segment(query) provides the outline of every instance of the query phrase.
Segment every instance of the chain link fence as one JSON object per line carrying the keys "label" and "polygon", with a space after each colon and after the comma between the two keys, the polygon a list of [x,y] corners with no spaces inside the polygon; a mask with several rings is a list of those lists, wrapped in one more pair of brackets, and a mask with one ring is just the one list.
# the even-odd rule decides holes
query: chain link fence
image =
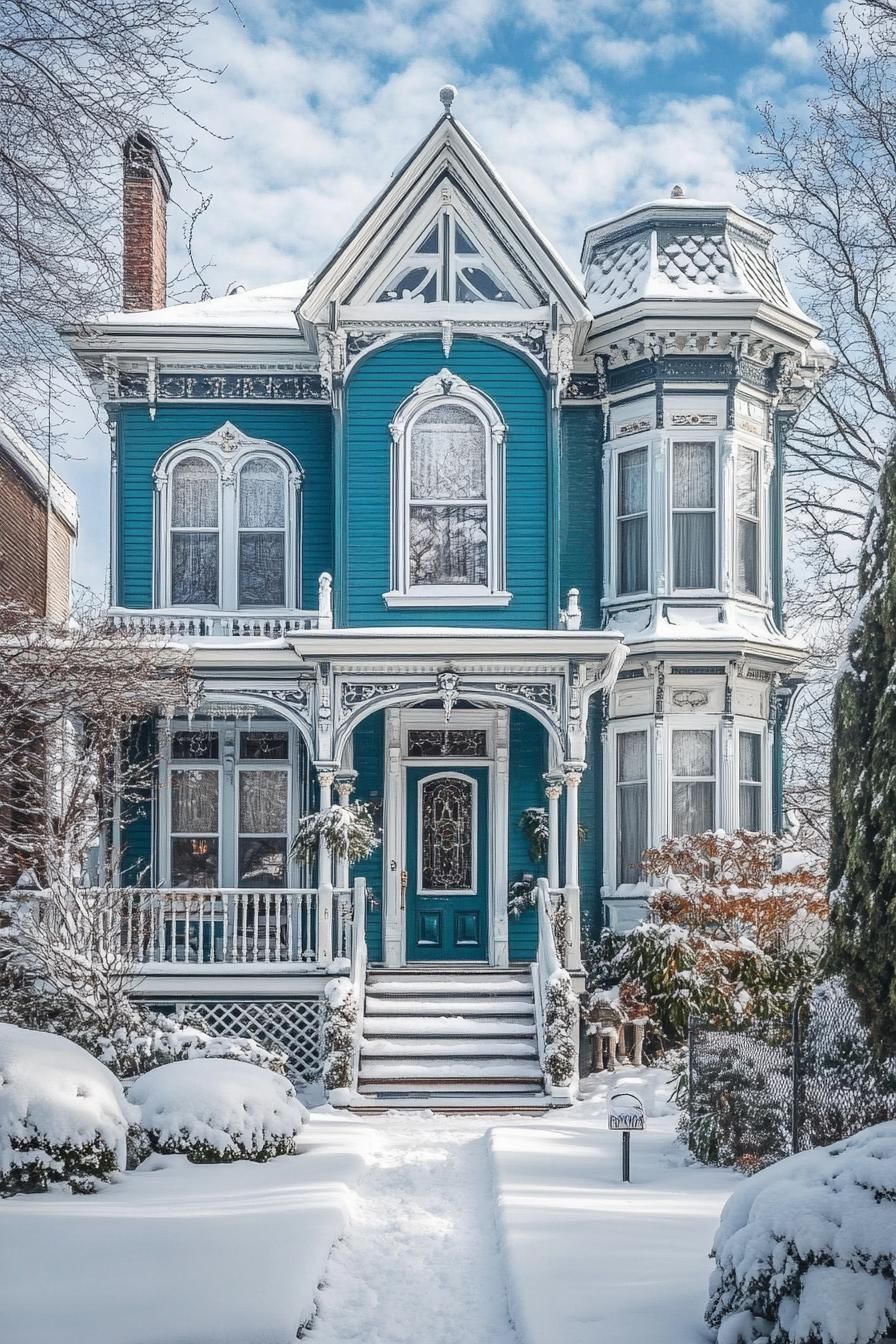
{"label": "chain link fence", "polygon": [[794,1152],[835,1142],[871,1125],[896,1117],[896,1060],[881,1064],[871,1053],[855,1005],[835,982],[820,987],[807,1002],[798,1003],[789,1018],[758,1022],[742,1028],[720,1028],[695,1017],[690,1024],[685,1102],[688,1147],[703,1162],[755,1171]]}

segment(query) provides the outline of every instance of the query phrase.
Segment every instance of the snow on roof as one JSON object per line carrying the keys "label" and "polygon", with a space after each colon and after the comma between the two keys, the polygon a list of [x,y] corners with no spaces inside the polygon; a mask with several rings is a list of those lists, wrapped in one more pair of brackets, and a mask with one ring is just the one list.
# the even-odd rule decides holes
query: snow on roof
{"label": "snow on roof", "polygon": [[98,321],[98,325],[122,328],[142,327],[213,327],[297,329],[296,309],[308,286],[308,280],[302,279],[235,292],[222,297],[173,305],[158,309],[106,313]]}
{"label": "snow on roof", "polygon": [[604,633],[622,635],[627,645],[634,649],[640,644],[668,639],[690,639],[704,643],[729,642],[733,640],[765,641],[772,640],[781,647],[797,650],[801,647],[796,641],[781,641],[780,633],[771,629],[765,612],[744,608],[720,622],[716,603],[703,608],[665,603],[659,606],[618,611],[612,614]]}
{"label": "snow on roof", "polygon": [[6,454],[43,499],[47,499],[48,487],[52,508],[76,536],[79,519],[77,495],[71,488],[48,464],[42,455],[5,419],[0,418],[0,451]]}

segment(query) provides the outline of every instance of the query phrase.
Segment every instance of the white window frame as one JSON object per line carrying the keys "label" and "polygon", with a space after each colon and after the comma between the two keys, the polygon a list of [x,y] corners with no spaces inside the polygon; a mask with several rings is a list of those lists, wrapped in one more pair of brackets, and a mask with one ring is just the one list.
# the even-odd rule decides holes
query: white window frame
{"label": "white window frame", "polygon": [[672,838],[679,838],[674,829],[674,784],[710,782],[709,776],[675,776],[674,771],[674,732],[679,731],[699,730],[713,732],[713,824],[712,829],[717,830],[722,826],[722,774],[724,763],[722,757],[722,723],[718,716],[693,715],[689,716],[670,716],[668,721],[667,738],[667,750],[668,796],[666,833]]}
{"label": "white window frame", "polygon": [[[166,814],[167,824],[160,856],[160,865],[166,876],[165,886],[171,886],[173,863],[173,842],[179,838],[199,837],[193,832],[173,831],[173,809],[171,804],[173,776],[178,773],[198,771],[215,773],[217,780],[217,831],[207,835],[217,841],[217,882],[209,890],[222,886],[221,878],[225,865],[222,819],[223,807],[223,774],[222,763],[223,745],[221,734],[218,732],[218,756],[213,759],[174,758],[169,754],[165,775],[166,795]],[[208,726],[195,730],[213,733],[218,731],[213,721]],[[182,728],[179,724],[172,729],[172,739],[175,732],[189,730],[185,724]]]}
{"label": "white window frame", "polygon": [[760,797],[760,831],[770,832],[771,828],[771,778],[770,737],[766,720],[746,718],[738,716],[734,721],[733,727],[734,739],[734,780],[736,829],[741,827],[740,800],[741,771],[740,766],[740,737],[742,733],[754,735],[760,739],[760,780],[758,785]]}
{"label": "white window frame", "polygon": [[[722,449],[719,431],[704,432],[687,427],[667,436],[668,458],[666,501],[666,511],[668,546],[667,565],[670,593],[694,597],[719,594],[720,590],[721,550],[722,484],[721,469]],[[712,532],[714,549],[713,582],[710,586],[701,588],[684,588],[676,586],[675,566],[674,521],[676,513],[697,513],[703,514],[712,512],[714,521]],[[713,447],[713,505],[711,510],[702,508],[684,509],[674,507],[675,461],[675,445],[705,442]]]}
{"label": "white window frame", "polygon": [[[193,610],[257,614],[292,612],[298,609],[301,591],[302,509],[304,473],[296,459],[277,444],[247,436],[229,422],[204,439],[186,441],[171,448],[160,458],[154,470],[156,493],[155,525],[154,607],[182,612]],[[171,549],[172,483],[173,471],[180,462],[189,457],[200,457],[210,462],[218,473],[219,487],[218,520],[218,568],[219,590],[217,604],[174,604],[172,600]],[[284,603],[238,606],[239,560],[239,494],[242,468],[251,460],[259,457],[274,460],[284,473],[285,542],[284,547]]]}
{"label": "white window frame", "polygon": [[[738,598],[753,601],[761,600],[764,588],[764,538],[763,513],[764,493],[763,451],[759,445],[754,446],[738,438],[735,447],[734,483],[734,548],[733,567],[734,587]],[[755,525],[756,549],[756,591],[752,592],[739,586],[738,580],[740,555],[739,548],[739,527],[741,520]],[[756,466],[756,514],[748,514],[738,507],[737,476],[741,455],[747,453],[754,455]]]}
{"label": "white window frame", "polygon": [[[239,886],[240,855],[239,848],[241,839],[280,838],[281,832],[264,834],[243,832],[240,823],[240,781],[243,774],[264,772],[269,773],[276,772],[285,773],[287,778],[286,828],[284,833],[286,845],[285,878],[283,887],[288,888],[290,884],[290,845],[292,830],[294,785],[292,764],[294,736],[288,725],[276,726],[266,725],[262,727],[254,723],[238,726],[236,739],[232,837],[233,841],[232,863],[234,886]],[[240,737],[245,732],[286,732],[288,749],[286,758],[274,758],[242,759]]]}
{"label": "white window frame", "polygon": [[[496,406],[487,396],[446,369],[425,380],[401,406],[390,426],[392,449],[391,523],[392,587],[383,597],[387,607],[432,607],[508,606],[512,596],[505,588],[505,456],[506,426]],[[483,585],[448,584],[442,585],[410,584],[409,563],[411,437],[414,426],[419,417],[441,404],[457,404],[478,417],[486,432],[486,506],[488,513],[488,582]]]}
{"label": "white window frame", "polygon": [[654,766],[653,761],[653,720],[642,719],[621,720],[613,726],[611,770],[612,799],[611,804],[611,834],[613,838],[612,857],[613,886],[616,891],[623,885],[633,885],[628,883],[623,883],[619,865],[619,790],[621,786],[619,779],[619,760],[620,754],[619,737],[634,733],[644,733],[646,741],[646,796],[645,849],[653,843],[652,816],[653,781]]}
{"label": "white window frame", "polygon": [[223,507],[224,503],[220,469],[217,463],[209,454],[201,451],[187,451],[174,458],[170,466],[169,473],[173,492],[176,469],[188,460],[197,459],[206,462],[215,474],[217,498],[217,527],[186,527],[173,525],[173,494],[170,502],[167,532],[164,544],[167,570],[170,588],[171,562],[174,535],[181,533],[214,533],[217,541],[217,602],[213,604],[189,604],[200,610],[215,610],[220,605],[223,585],[223,554],[222,539]]}
{"label": "white window frame", "polygon": [[[239,775],[246,769],[285,769],[288,773],[286,881],[282,890],[301,886],[303,865],[290,855],[290,845],[301,799],[307,797],[307,781],[302,778],[302,764],[308,770],[308,755],[297,729],[285,720],[275,718],[247,717],[243,718],[217,718],[193,722],[195,731],[217,732],[219,736],[219,755],[217,760],[172,760],[171,747],[174,733],[187,730],[186,721],[174,720],[159,724],[160,740],[158,816],[156,850],[156,867],[159,887],[171,887],[171,774],[178,769],[215,769],[218,773],[218,886],[221,890],[238,888],[239,864]],[[288,736],[288,755],[286,759],[240,760],[240,734],[245,732],[285,732]]]}
{"label": "white window frame", "polygon": [[[630,601],[649,594],[653,589],[653,559],[654,541],[651,524],[652,514],[651,506],[653,461],[652,437],[633,437],[629,439],[623,439],[613,450],[612,478],[610,495],[612,511],[611,536],[612,559],[612,585],[615,596],[620,600]],[[642,589],[622,592],[619,585],[621,569],[621,555],[619,543],[620,525],[625,519],[646,516],[647,528],[646,586]],[[619,494],[621,475],[620,460],[623,455],[637,451],[644,451],[646,455],[646,506],[643,514],[619,515]]]}

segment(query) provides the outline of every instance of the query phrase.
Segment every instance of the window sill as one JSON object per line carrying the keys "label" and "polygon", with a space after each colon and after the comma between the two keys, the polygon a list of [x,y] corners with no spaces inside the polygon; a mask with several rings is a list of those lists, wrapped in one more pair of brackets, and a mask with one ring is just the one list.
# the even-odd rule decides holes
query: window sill
{"label": "window sill", "polygon": [[405,593],[394,590],[383,594],[383,600],[387,608],[422,608],[445,607],[459,608],[480,607],[506,607],[512,602],[512,593],[505,591],[490,592],[474,591],[465,592],[442,588],[441,589],[421,590]]}

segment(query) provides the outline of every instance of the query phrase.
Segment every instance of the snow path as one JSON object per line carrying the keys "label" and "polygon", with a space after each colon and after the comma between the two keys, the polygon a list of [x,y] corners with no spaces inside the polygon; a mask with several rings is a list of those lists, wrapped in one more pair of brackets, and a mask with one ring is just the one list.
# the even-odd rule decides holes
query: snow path
{"label": "snow path", "polygon": [[356,1189],[351,1231],[332,1251],[320,1294],[318,1314],[307,1335],[310,1344],[458,1344],[517,1344],[508,1316],[504,1274],[497,1242],[494,1196],[485,1137],[495,1118],[392,1114],[363,1122],[370,1127],[372,1142],[367,1168]]}

